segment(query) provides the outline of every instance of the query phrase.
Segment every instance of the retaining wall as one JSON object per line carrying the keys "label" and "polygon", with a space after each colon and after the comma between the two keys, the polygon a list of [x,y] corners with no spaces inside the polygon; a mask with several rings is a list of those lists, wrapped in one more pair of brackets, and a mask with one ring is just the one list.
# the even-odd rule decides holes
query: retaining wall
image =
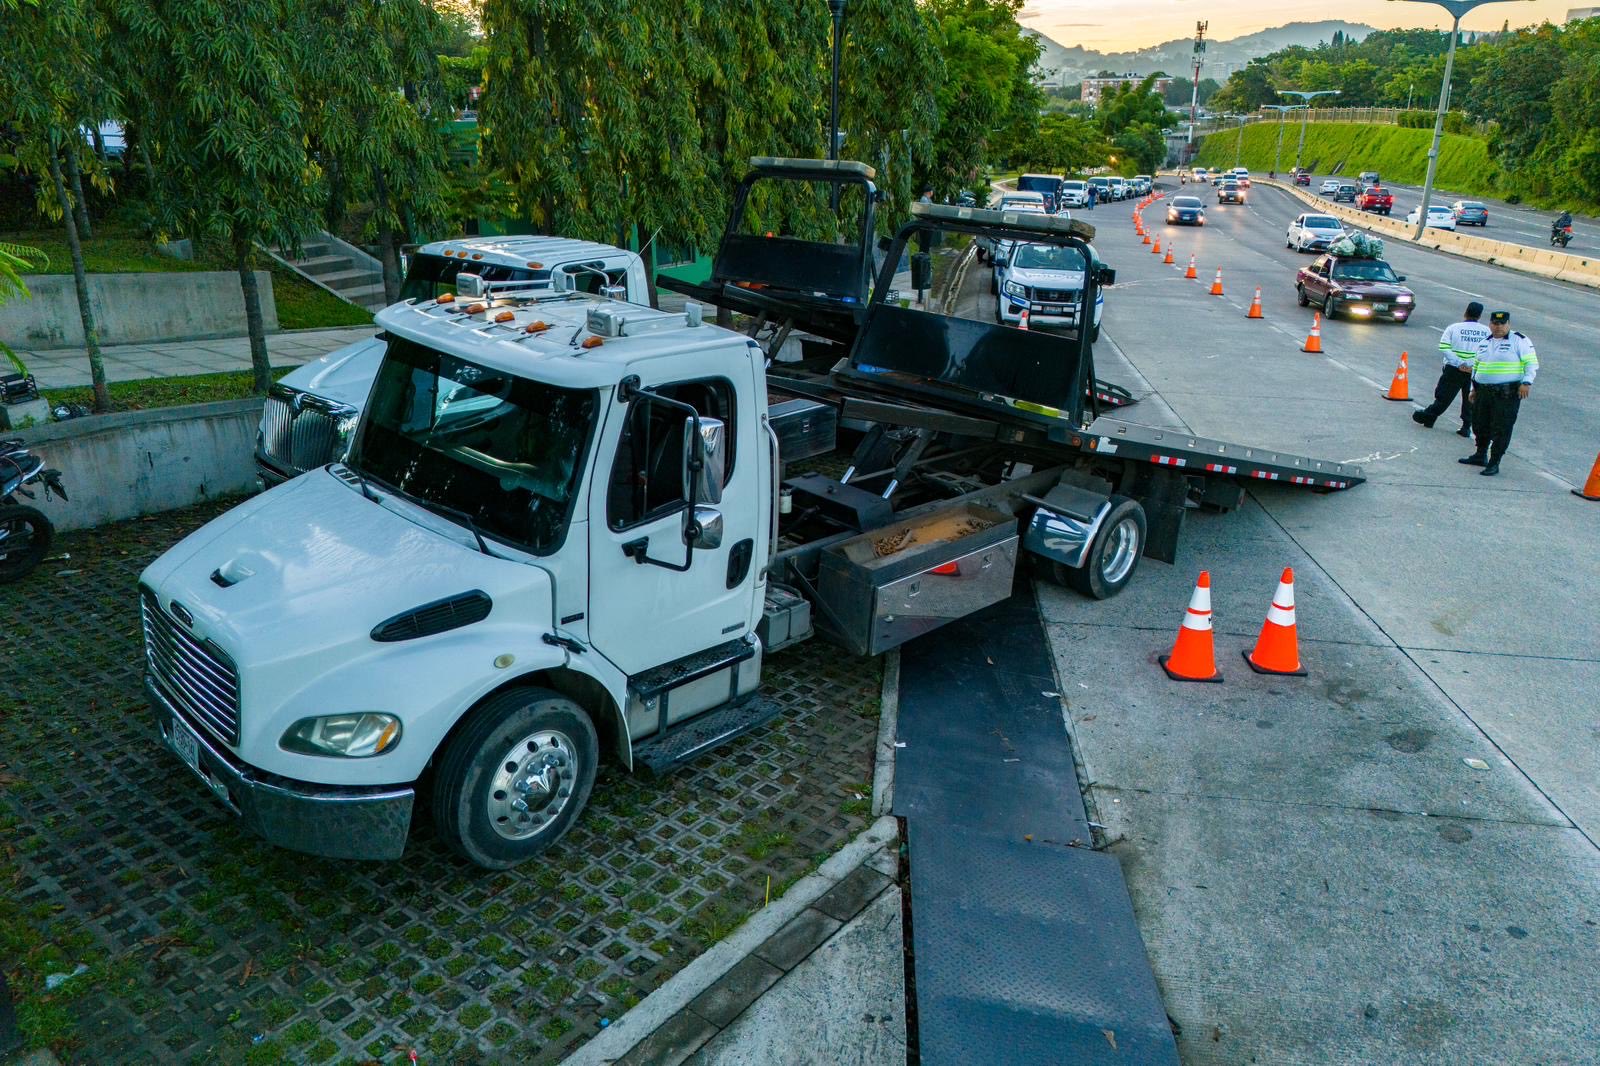
{"label": "retaining wall", "polygon": [[258,398],[89,417],[29,429],[19,433],[50,466],[61,471],[71,501],[44,500],[41,492],[34,502],[61,530],[80,529],[252,491],[257,487],[253,451],[263,402]]}
{"label": "retaining wall", "polygon": [[1322,212],[1334,215],[1383,236],[1453,253],[1479,261],[1549,278],[1600,288],[1600,258],[1541,249],[1448,230],[1428,228],[1420,241],[1410,241],[1414,226],[1399,218],[1382,216],[1333,203],[1325,198],[1284,182],[1252,178],[1256,182],[1286,191]]}
{"label": "retaining wall", "polygon": [[[226,271],[91,274],[87,282],[101,344],[142,343],[243,335],[246,325],[243,297],[238,273]],[[80,347],[84,341],[73,276],[69,275],[29,275],[24,278],[33,296],[29,299],[14,299],[0,306],[0,337],[13,347],[41,349]],[[270,271],[255,271],[266,331],[279,329]]]}

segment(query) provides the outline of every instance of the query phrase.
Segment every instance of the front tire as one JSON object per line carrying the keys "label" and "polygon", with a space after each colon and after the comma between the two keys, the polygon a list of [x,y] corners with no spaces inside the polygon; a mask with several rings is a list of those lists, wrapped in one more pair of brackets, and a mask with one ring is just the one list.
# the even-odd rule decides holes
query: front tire
{"label": "front tire", "polygon": [[43,513],[34,508],[18,504],[0,505],[0,584],[8,584],[22,579],[42,562],[53,540],[53,525]]}
{"label": "front tire", "polygon": [[1309,297],[1303,285],[1297,286],[1297,301],[1299,306],[1304,307],[1309,306],[1310,302]]}
{"label": "front tire", "polygon": [[1052,562],[1052,573],[1056,581],[1094,599],[1106,599],[1116,595],[1127,585],[1136,569],[1146,543],[1147,521],[1143,509],[1137,501],[1121,496],[1112,496],[1110,511],[1098,532],[1082,567],[1070,568],[1058,562]]}
{"label": "front tire", "polygon": [[431,804],[436,830],[451,849],[482,868],[507,869],[550,848],[573,825],[590,796],[598,766],[598,737],[589,716],[574,702],[546,688],[519,688],[495,694],[479,705],[447,743],[439,765]]}
{"label": "front tire", "polygon": [[1337,300],[1331,296],[1325,296],[1323,303],[1323,314],[1325,319],[1331,322],[1336,317],[1338,306]]}

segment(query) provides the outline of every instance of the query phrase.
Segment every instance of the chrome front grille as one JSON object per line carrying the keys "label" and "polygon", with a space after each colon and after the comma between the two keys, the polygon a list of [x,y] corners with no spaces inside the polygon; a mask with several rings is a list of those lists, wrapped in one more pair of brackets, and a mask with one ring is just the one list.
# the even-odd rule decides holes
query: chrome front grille
{"label": "chrome front grille", "polygon": [[164,610],[150,591],[141,589],[141,610],[147,666],[163,694],[177,706],[229,745],[237,745],[239,738],[239,686],[237,672],[232,662],[209,641],[198,640]]}
{"label": "chrome front grille", "polygon": [[262,424],[262,448],[265,458],[293,476],[343,458],[345,437],[340,428],[342,422],[355,417],[355,410],[330,404],[315,397],[279,386],[266,399]]}

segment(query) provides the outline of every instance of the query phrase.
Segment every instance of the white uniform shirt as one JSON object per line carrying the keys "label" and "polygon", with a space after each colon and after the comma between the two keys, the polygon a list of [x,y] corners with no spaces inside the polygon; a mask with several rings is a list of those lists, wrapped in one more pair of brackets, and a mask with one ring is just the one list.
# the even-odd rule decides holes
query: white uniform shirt
{"label": "white uniform shirt", "polygon": [[1489,328],[1475,321],[1463,320],[1447,327],[1441,334],[1439,349],[1445,365],[1468,370],[1472,369],[1478,351],[1484,342],[1490,339],[1491,335]]}
{"label": "white uniform shirt", "polygon": [[1500,384],[1518,382],[1532,385],[1538,371],[1538,360],[1532,341],[1517,331],[1503,338],[1491,337],[1480,346],[1474,368],[1473,381],[1479,384]]}

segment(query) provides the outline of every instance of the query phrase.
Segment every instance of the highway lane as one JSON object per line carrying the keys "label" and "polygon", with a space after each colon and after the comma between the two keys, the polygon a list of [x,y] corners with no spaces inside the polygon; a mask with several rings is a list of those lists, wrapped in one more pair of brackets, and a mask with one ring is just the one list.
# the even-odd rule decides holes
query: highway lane
{"label": "highway lane", "polygon": [[[1417,313],[1407,325],[1343,320],[1323,323],[1323,343],[1329,357],[1369,380],[1387,386],[1403,349],[1411,354],[1411,397],[1428,404],[1438,372],[1437,343],[1439,331],[1458,318],[1467,301],[1477,299],[1488,309],[1509,309],[1514,327],[1532,337],[1542,357],[1538,383],[1519,415],[1512,451],[1565,488],[1580,485],[1600,446],[1600,362],[1594,355],[1594,324],[1600,321],[1600,292],[1512,272],[1390,240],[1386,242],[1386,257],[1417,295]],[[1210,189],[1199,193],[1208,204],[1208,226],[1195,231],[1177,227],[1174,237],[1182,251],[1199,253],[1206,282],[1219,264],[1224,266],[1231,297],[1238,298],[1244,286],[1261,285],[1268,321],[1302,340],[1309,329],[1313,309],[1297,307],[1294,289],[1295,271],[1313,259],[1283,247],[1287,225],[1303,208],[1300,201],[1281,191],[1257,185],[1244,206],[1216,205]],[[1157,234],[1170,228],[1159,223],[1165,214],[1153,208],[1145,213]],[[1448,422],[1443,419],[1431,433],[1440,436]]]}
{"label": "highway lane", "polygon": [[[1478,200],[1489,208],[1489,223],[1487,227],[1465,226],[1460,232],[1537,248],[1550,248],[1549,239],[1550,224],[1560,212],[1512,205],[1500,200],[1435,189],[1432,198],[1434,204],[1450,204],[1457,200]],[[1600,253],[1600,219],[1574,214],[1574,238],[1568,250],[1585,254]],[[1384,186],[1396,195],[1392,217],[1402,220],[1421,200],[1421,187],[1385,182]],[[1314,175],[1310,191],[1315,193],[1329,175]]]}

